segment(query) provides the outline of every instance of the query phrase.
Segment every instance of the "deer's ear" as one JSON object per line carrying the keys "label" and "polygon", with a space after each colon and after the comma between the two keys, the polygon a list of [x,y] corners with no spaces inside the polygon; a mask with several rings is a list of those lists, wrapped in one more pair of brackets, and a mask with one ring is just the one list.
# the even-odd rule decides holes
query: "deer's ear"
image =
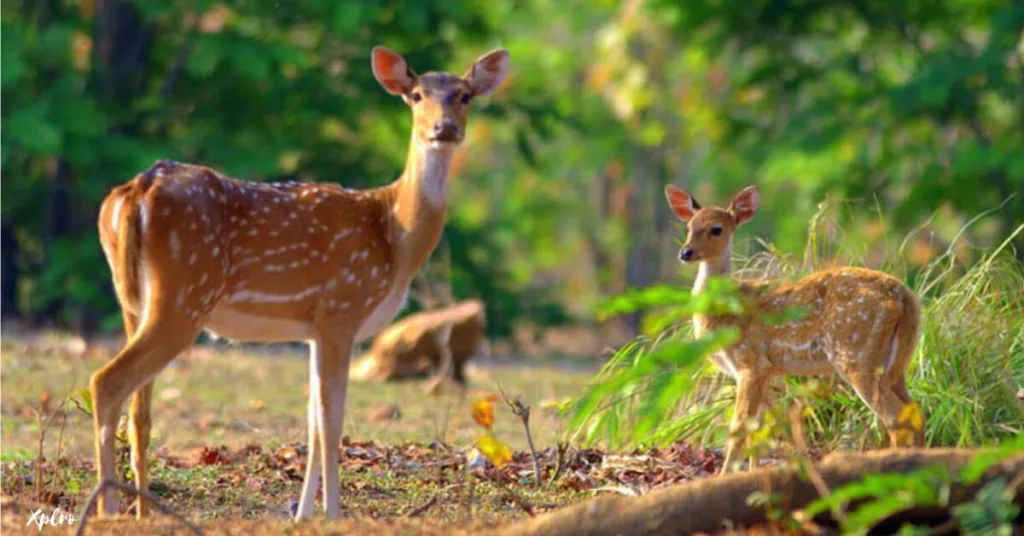
{"label": "deer's ear", "polygon": [[412,90],[416,83],[416,77],[404,58],[399,54],[383,46],[375,46],[372,51],[372,69],[374,76],[387,92],[394,95],[405,95]]}
{"label": "deer's ear", "polygon": [[735,195],[730,206],[730,212],[732,213],[737,225],[749,221],[757,211],[759,204],[759,192],[757,186],[749,186]]}
{"label": "deer's ear", "polygon": [[675,215],[681,220],[688,223],[694,216],[697,210],[701,208],[699,204],[690,194],[678,187],[670,184],[665,187],[665,194],[669,205]]}
{"label": "deer's ear", "polygon": [[464,80],[474,95],[485,95],[493,91],[498,87],[507,75],[509,60],[509,54],[507,50],[499,49],[490,52],[478,58],[464,76]]}

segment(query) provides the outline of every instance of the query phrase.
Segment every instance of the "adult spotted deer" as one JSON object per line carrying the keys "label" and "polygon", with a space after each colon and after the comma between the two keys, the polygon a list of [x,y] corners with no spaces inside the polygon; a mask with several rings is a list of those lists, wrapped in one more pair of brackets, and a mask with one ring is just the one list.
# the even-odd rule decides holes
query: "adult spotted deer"
{"label": "adult spotted deer", "polygon": [[[358,191],[324,183],[259,184],[232,179],[205,167],[161,160],[132,180],[113,189],[101,206],[98,225],[102,246],[110,266],[129,341],[119,354],[91,377],[98,478],[115,479],[115,432],[122,403],[134,392],[128,421],[132,469],[138,489],[147,489],[146,453],[150,434],[150,403],[155,376],[205,329],[233,340],[265,342],[308,341],[310,348],[310,389],[308,403],[309,455],[296,519],[311,517],[320,476],[326,517],[340,517],[339,451],[352,346],[389,322],[403,305],[413,276],[438,243],[444,224],[449,161],[464,138],[469,102],[498,88],[507,73],[509,53],[501,49],[480,57],[463,77],[438,71],[416,76],[402,56],[381,46],[372,50],[372,73],[387,92],[401,97],[412,110],[413,128],[404,172],[390,186]],[[111,490],[100,496],[100,516],[118,515],[118,496]],[[137,516],[147,515],[147,503],[139,501]]]}
{"label": "adult spotted deer", "polygon": [[[914,445],[924,445],[923,430],[900,434],[896,431],[907,426],[898,420],[902,407],[913,403],[904,378],[918,338],[920,309],[915,294],[897,279],[877,271],[860,268],[845,267],[822,270],[795,282],[740,282],[739,292],[747,307],[745,315],[710,316],[699,314],[693,317],[695,336],[732,325],[740,329],[740,340],[712,356],[713,363],[737,381],[737,398],[722,472],[730,470],[747,421],[757,416],[771,379],[777,375],[804,375],[836,373],[846,380],[869,407],[878,415],[887,431],[889,442],[898,446],[909,441],[899,438],[910,436]],[[753,185],[736,194],[728,208],[702,207],[690,194],[671,184],[664,190],[673,213],[688,225],[688,238],[679,255],[683,263],[699,262],[699,269],[692,293],[703,293],[711,276],[730,276],[731,239],[739,226],[752,218],[759,206],[759,192]],[[779,316],[791,307],[802,307],[806,313],[800,320],[770,324],[764,322],[764,315]],[[756,466],[756,457],[751,457],[751,467]]]}

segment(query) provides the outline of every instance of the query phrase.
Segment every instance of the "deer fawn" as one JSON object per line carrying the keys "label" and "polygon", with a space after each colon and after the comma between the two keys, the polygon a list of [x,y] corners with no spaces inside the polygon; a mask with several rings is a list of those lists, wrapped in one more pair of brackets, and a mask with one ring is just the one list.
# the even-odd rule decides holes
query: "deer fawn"
{"label": "deer fawn", "polygon": [[[115,431],[122,402],[133,393],[129,418],[132,469],[138,489],[147,490],[146,452],[150,434],[150,404],[155,376],[205,329],[235,340],[265,342],[308,341],[310,348],[310,392],[308,401],[309,455],[296,519],[311,517],[320,476],[326,517],[340,517],[339,442],[342,431],[352,344],[368,337],[394,317],[405,302],[411,280],[438,243],[444,225],[449,162],[463,140],[470,100],[494,91],[506,76],[509,54],[499,49],[480,57],[463,77],[438,71],[416,76],[402,56],[381,46],[372,50],[372,73],[387,92],[401,97],[412,110],[413,126],[404,173],[389,186],[359,191],[317,183],[262,184],[235,180],[202,166],[162,161],[111,192],[101,206],[98,227],[121,307],[128,341],[119,354],[91,377],[98,480],[115,479]],[[119,514],[117,493],[110,488],[99,497],[99,516]],[[139,498],[137,517],[147,515],[147,504]]]}
{"label": "deer fawn", "polygon": [[[693,315],[694,332],[697,337],[708,331],[735,325],[741,332],[739,341],[712,356],[713,364],[737,380],[737,398],[723,470],[728,473],[743,439],[743,429],[750,418],[756,418],[772,376],[785,374],[802,375],[836,373],[846,380],[879,418],[888,432],[887,442],[900,446],[899,414],[904,405],[913,404],[904,378],[917,341],[920,313],[916,295],[900,281],[882,272],[859,268],[845,267],[822,270],[795,282],[740,282],[740,294],[750,307],[744,317]],[[751,186],[735,195],[729,208],[701,207],[690,194],[670,184],[664,191],[673,213],[688,225],[688,238],[679,256],[683,263],[700,262],[693,294],[703,293],[711,276],[730,276],[731,239],[738,226],[750,220],[759,206],[758,188]],[[806,308],[805,318],[773,326],[760,321],[753,315],[777,315],[794,306]],[[912,430],[914,446],[924,444],[923,430]],[[756,466],[756,458],[752,456],[750,466]]]}

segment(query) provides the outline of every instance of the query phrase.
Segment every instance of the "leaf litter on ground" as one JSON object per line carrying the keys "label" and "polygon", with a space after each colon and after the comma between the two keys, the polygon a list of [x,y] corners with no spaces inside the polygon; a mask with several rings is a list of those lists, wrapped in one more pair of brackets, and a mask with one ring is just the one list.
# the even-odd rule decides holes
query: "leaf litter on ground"
{"label": "leaf litter on ground", "polygon": [[[485,459],[468,472],[475,483],[475,520],[505,523],[604,493],[647,493],[656,488],[712,475],[721,464],[721,452],[677,443],[664,448],[613,454],[592,448],[566,450],[561,457],[555,446],[537,451],[544,486],[536,488],[533,461],[530,452],[513,452],[499,468]],[[252,519],[287,517],[290,503],[296,501],[305,472],[308,450],[305,444],[292,443],[271,447],[250,445],[235,449],[224,446],[206,446],[178,452],[161,449],[151,454],[152,490],[172,507],[193,519],[209,521],[237,517]],[[350,515],[386,520],[398,519],[436,494],[439,498],[426,515],[461,523],[466,495],[467,450],[435,441],[429,444],[382,444],[375,441],[360,441],[344,437],[340,447],[342,484]],[[56,507],[78,514],[93,486],[93,464],[88,460],[63,458],[58,465],[44,459],[42,473],[49,481],[80,482],[73,492],[68,486],[42,497],[35,496],[32,480],[37,460],[4,462],[2,493],[5,503]],[[119,450],[122,478],[129,480],[127,448]],[[131,502],[124,500],[121,508],[130,508]],[[558,481],[548,482],[557,470]]]}

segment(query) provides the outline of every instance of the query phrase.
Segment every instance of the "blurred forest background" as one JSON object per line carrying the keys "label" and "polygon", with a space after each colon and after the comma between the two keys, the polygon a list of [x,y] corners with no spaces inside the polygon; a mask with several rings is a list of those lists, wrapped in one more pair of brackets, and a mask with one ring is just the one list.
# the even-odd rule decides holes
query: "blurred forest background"
{"label": "blurred forest background", "polygon": [[968,220],[990,210],[966,232],[971,244],[998,245],[1024,217],[1024,2],[1017,0],[771,0],[615,1],[542,0],[467,2],[316,0],[9,0],[3,3],[0,84],[2,88],[2,314],[30,325],[61,325],[88,332],[117,330],[120,319],[96,233],[95,218],[104,194],[161,158],[198,162],[245,179],[334,181],[353,188],[380,185],[398,177],[406,152],[411,117],[405,105],[379,88],[370,71],[369,49],[379,43],[405,54],[414,70],[464,71],[475,57],[499,45],[511,50],[512,68],[505,86],[473,107],[466,144],[456,159],[447,232],[455,297],[482,297],[487,305],[492,337],[508,337],[518,325],[543,327],[574,322],[593,327],[592,308],[602,296],[666,281],[681,283],[676,255],[681,229],[668,210],[661,191],[668,181],[686,187],[705,203],[726,204],[731,193],[754,182],[762,189],[762,209],[744,236],[760,236],[783,254],[800,255],[820,203],[869,261],[898,254],[911,270],[945,249]]}

